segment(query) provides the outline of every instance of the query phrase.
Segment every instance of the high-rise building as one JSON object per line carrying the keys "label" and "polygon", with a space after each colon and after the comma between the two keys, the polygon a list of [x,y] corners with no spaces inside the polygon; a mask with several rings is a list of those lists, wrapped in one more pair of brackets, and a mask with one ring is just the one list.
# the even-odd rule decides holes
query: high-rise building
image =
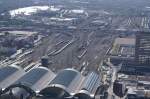
{"label": "high-rise building", "polygon": [[135,58],[136,62],[140,65],[150,65],[150,32],[139,32],[138,34],[137,32],[136,39],[136,45],[135,54]]}

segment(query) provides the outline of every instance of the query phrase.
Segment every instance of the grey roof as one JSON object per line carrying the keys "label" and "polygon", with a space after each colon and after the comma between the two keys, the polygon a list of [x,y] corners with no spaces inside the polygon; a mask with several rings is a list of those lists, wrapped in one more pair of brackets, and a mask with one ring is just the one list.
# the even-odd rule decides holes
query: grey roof
{"label": "grey roof", "polygon": [[58,84],[62,85],[66,87],[70,87],[69,86],[75,78],[79,75],[81,74],[77,71],[73,69],[65,69],[61,71],[57,74],[57,75],[52,81],[49,85],[54,84]]}
{"label": "grey roof", "polygon": [[89,92],[86,90],[82,90],[80,91],[73,96],[78,97],[77,99],[92,99],[92,97],[91,97]]}
{"label": "grey roof", "polygon": [[17,70],[18,72],[18,69],[13,67],[3,67],[5,68],[1,68],[0,71],[0,82],[1,82],[12,74],[16,72]]}
{"label": "grey roof", "polygon": [[74,96],[79,98],[80,99],[92,99],[91,94],[95,94],[98,87],[100,83],[100,79],[98,74],[94,72],[92,72],[87,76],[85,77],[85,81],[83,81],[83,83],[79,91],[77,93],[76,92]]}
{"label": "grey roof", "polygon": [[[46,80],[50,80],[53,75],[54,77],[54,73],[48,69],[44,67],[37,67],[39,68],[35,68],[26,73],[26,74],[16,81],[15,83],[21,83],[25,84],[30,87],[32,87],[36,84],[36,83],[41,82],[41,84],[36,86],[36,87],[35,87],[33,88],[37,88],[38,87],[39,88],[38,86],[41,86],[42,83],[46,81],[47,82],[47,86],[49,82]],[[45,79],[42,79],[43,78]]]}
{"label": "grey roof", "polygon": [[[28,72],[14,83],[15,84],[21,83],[29,87],[33,90],[35,91],[39,91],[45,87],[49,84],[49,80],[50,82],[55,76],[55,74],[51,71],[48,69],[44,67],[37,67],[39,68],[35,68],[31,70]],[[21,94],[23,94],[25,98],[27,95],[28,95],[26,91],[23,89],[19,88],[15,88],[14,87],[13,92],[17,97],[20,97]]]}
{"label": "grey roof", "polygon": [[[70,90],[69,90],[74,82],[77,82],[76,80],[79,78],[80,78],[81,75],[82,74],[74,69],[72,69],[68,68],[70,69],[65,69],[59,72],[54,79],[50,82],[49,86],[43,89],[40,93],[41,94],[45,95],[49,97],[56,98],[60,98],[60,99],[66,96],[69,96],[70,94]],[[79,83],[75,83],[77,84]]]}
{"label": "grey roof", "polygon": [[24,75],[25,71],[22,69],[17,67],[11,66],[6,66],[8,67],[4,67],[0,68],[0,88],[6,88],[7,87],[13,83],[22,76]]}
{"label": "grey roof", "polygon": [[81,90],[86,90],[91,93],[93,93],[94,89],[98,87],[100,82],[100,80],[99,75],[94,72],[92,72],[86,77],[85,81],[82,86]]}

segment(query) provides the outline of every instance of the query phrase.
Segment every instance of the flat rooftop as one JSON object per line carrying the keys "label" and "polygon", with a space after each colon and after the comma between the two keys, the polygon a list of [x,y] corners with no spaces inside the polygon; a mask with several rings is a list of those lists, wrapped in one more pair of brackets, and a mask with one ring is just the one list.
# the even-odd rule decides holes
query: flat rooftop
{"label": "flat rooftop", "polygon": [[111,49],[109,53],[111,56],[117,56],[128,57],[133,56],[134,58],[135,53],[135,49],[136,39],[134,38],[116,38]]}
{"label": "flat rooftop", "polygon": [[116,38],[114,42],[114,44],[118,44],[123,45],[121,44],[125,45],[123,44],[127,45],[125,44],[130,45],[135,45],[136,41],[136,39],[134,38]]}

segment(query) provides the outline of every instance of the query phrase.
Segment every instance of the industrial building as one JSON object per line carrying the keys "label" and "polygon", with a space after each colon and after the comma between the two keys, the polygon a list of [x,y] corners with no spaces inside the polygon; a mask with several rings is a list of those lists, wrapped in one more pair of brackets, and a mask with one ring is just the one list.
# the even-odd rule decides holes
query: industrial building
{"label": "industrial building", "polygon": [[[40,97],[40,99],[65,99],[68,97],[75,97],[79,99],[93,99],[96,93],[98,88],[101,84],[100,82],[100,78],[98,74],[94,72],[89,73],[87,76],[83,76],[80,72],[76,70],[71,68],[66,68],[68,69],[61,70],[56,74],[52,72],[52,71],[45,67],[39,67],[32,69],[22,75],[20,75],[14,82],[8,81],[12,83],[8,85],[0,91],[0,98],[3,99],[9,99],[12,97],[15,99],[28,99],[26,98],[32,99],[32,97]],[[5,77],[9,79],[11,77]],[[16,68],[14,67],[8,67],[11,68]],[[0,69],[0,70],[1,71],[4,68]],[[34,98],[37,99],[39,98]]]}

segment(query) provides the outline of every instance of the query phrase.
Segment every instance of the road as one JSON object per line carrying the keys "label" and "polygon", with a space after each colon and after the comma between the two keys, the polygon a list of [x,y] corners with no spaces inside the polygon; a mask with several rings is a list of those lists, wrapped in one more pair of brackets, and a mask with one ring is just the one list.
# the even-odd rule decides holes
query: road
{"label": "road", "polygon": [[116,79],[117,81],[117,73],[121,68],[121,63],[120,66],[112,66],[114,65],[108,62],[109,66],[110,65],[112,69],[112,74],[110,86],[109,86],[108,90],[109,96],[108,94],[108,99],[112,99],[112,97],[115,99],[123,99],[125,98],[121,98],[117,96],[113,93],[113,84],[115,81]]}

